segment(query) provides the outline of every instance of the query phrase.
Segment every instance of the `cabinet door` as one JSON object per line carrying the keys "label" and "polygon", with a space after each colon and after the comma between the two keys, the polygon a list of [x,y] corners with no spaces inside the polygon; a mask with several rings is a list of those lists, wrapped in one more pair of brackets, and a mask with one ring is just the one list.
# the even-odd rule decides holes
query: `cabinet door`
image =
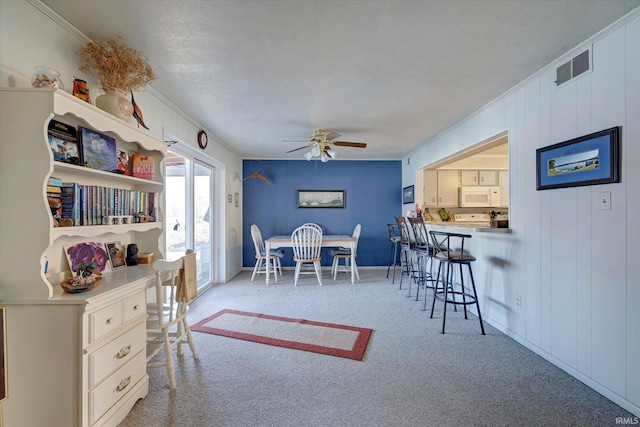
{"label": "cabinet door", "polygon": [[474,186],[479,185],[478,175],[478,171],[474,170],[462,170],[461,173],[461,185],[464,186]]}
{"label": "cabinet door", "polygon": [[509,171],[499,171],[499,177],[500,199],[500,207],[508,207],[509,203]]}
{"label": "cabinet door", "polygon": [[496,171],[479,171],[478,176],[479,174],[479,185],[488,186],[496,186],[497,184],[497,176]]}
{"label": "cabinet door", "polygon": [[426,206],[437,206],[438,200],[438,172],[434,170],[425,170],[423,177],[423,200]]}
{"label": "cabinet door", "polygon": [[459,174],[457,170],[438,170],[438,206],[458,206],[458,188],[460,184]]}

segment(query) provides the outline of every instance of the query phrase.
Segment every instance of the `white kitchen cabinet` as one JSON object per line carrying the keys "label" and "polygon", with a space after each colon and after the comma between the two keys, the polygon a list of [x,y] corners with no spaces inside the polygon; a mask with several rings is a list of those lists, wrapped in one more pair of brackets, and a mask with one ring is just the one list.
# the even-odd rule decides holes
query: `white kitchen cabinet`
{"label": "white kitchen cabinet", "polygon": [[[101,243],[119,241],[124,245],[135,242],[141,252],[153,252],[161,259],[164,254],[163,220],[164,210],[163,195],[165,144],[148,133],[108,114],[62,91],[50,89],[18,88],[1,88],[0,94],[0,166],[4,179],[0,181],[0,203],[2,210],[0,221],[0,302],[6,306],[7,371],[8,397],[2,404],[4,425],[85,427],[92,426],[115,426],[126,416],[137,400],[148,394],[148,378],[146,364],[145,290],[155,278],[149,263],[105,272],[92,291],[73,294],[65,293],[58,283],[71,275],[64,252],[64,245],[91,241]],[[155,193],[157,197],[157,222],[54,227],[47,199],[46,188],[50,177],[89,186]],[[82,126],[114,138],[119,149],[154,157],[155,178],[148,180],[54,161],[47,134],[48,124],[52,118],[75,127]]]}
{"label": "white kitchen cabinet", "polygon": [[423,180],[424,202],[426,206],[437,206],[450,207],[458,205],[458,188],[460,184],[459,174],[457,170],[424,170]]}
{"label": "white kitchen cabinet", "polygon": [[509,172],[506,170],[498,172],[499,176],[500,200],[500,207],[509,207]]}
{"label": "white kitchen cabinet", "polygon": [[423,173],[423,201],[426,206],[437,206],[438,200],[438,171],[434,170],[425,170]]}
{"label": "white kitchen cabinet", "polygon": [[498,181],[497,178],[497,174],[495,170],[461,170],[461,186],[474,186],[478,185],[483,186],[496,186]]}

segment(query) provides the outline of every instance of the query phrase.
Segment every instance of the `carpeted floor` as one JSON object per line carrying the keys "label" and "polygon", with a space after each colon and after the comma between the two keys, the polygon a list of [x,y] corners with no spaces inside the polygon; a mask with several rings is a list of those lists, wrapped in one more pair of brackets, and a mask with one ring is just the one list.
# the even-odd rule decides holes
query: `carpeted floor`
{"label": "carpeted floor", "polygon": [[191,305],[190,324],[225,308],[349,325],[361,325],[374,329],[363,362],[200,333],[194,333],[201,360],[193,361],[188,350],[176,364],[177,390],[168,391],[164,368],[150,369],[150,394],[137,403],[120,427],[143,426],[177,426],[181,427],[228,426],[254,427],[293,426],[615,426],[617,418],[634,416],[485,323],[487,335],[481,335],[477,317],[464,320],[462,313],[448,312],[446,335],[441,334],[441,308],[432,319],[420,309],[421,303],[409,298],[385,277],[386,271],[360,269],[361,280],[352,286],[344,275],[335,282],[325,274],[325,286],[320,287],[311,276],[293,287],[292,272],[288,271],[278,283],[266,287],[263,280],[250,281],[250,273],[244,272],[230,282],[209,290]]}

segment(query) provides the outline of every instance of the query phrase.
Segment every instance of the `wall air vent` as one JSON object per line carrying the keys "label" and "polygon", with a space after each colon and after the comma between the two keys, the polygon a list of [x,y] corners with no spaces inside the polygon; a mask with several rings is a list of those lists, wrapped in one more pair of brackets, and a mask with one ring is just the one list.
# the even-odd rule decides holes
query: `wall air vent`
{"label": "wall air vent", "polygon": [[588,49],[567,62],[563,64],[556,69],[556,85],[559,86],[568,81],[590,70],[590,66],[591,62],[590,57],[590,50]]}

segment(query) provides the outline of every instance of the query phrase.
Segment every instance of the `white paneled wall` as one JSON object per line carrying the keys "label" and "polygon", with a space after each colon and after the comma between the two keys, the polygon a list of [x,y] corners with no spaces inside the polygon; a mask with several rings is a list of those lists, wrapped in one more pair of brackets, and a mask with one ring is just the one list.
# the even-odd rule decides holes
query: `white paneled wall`
{"label": "white paneled wall", "polygon": [[[640,58],[640,8],[636,10],[474,114],[410,154],[411,164],[403,160],[403,186],[414,184],[417,170],[508,129],[509,134],[510,202],[510,226],[513,232],[509,235],[475,234],[470,248],[479,259],[474,266],[484,319],[636,415],[640,415],[640,248],[637,242],[640,237],[640,167]],[[622,183],[536,191],[536,149],[613,126],[622,126]],[[593,70],[559,87],[555,85],[555,68],[570,58],[592,46]],[[611,192],[612,210],[599,210],[600,192]]]}

